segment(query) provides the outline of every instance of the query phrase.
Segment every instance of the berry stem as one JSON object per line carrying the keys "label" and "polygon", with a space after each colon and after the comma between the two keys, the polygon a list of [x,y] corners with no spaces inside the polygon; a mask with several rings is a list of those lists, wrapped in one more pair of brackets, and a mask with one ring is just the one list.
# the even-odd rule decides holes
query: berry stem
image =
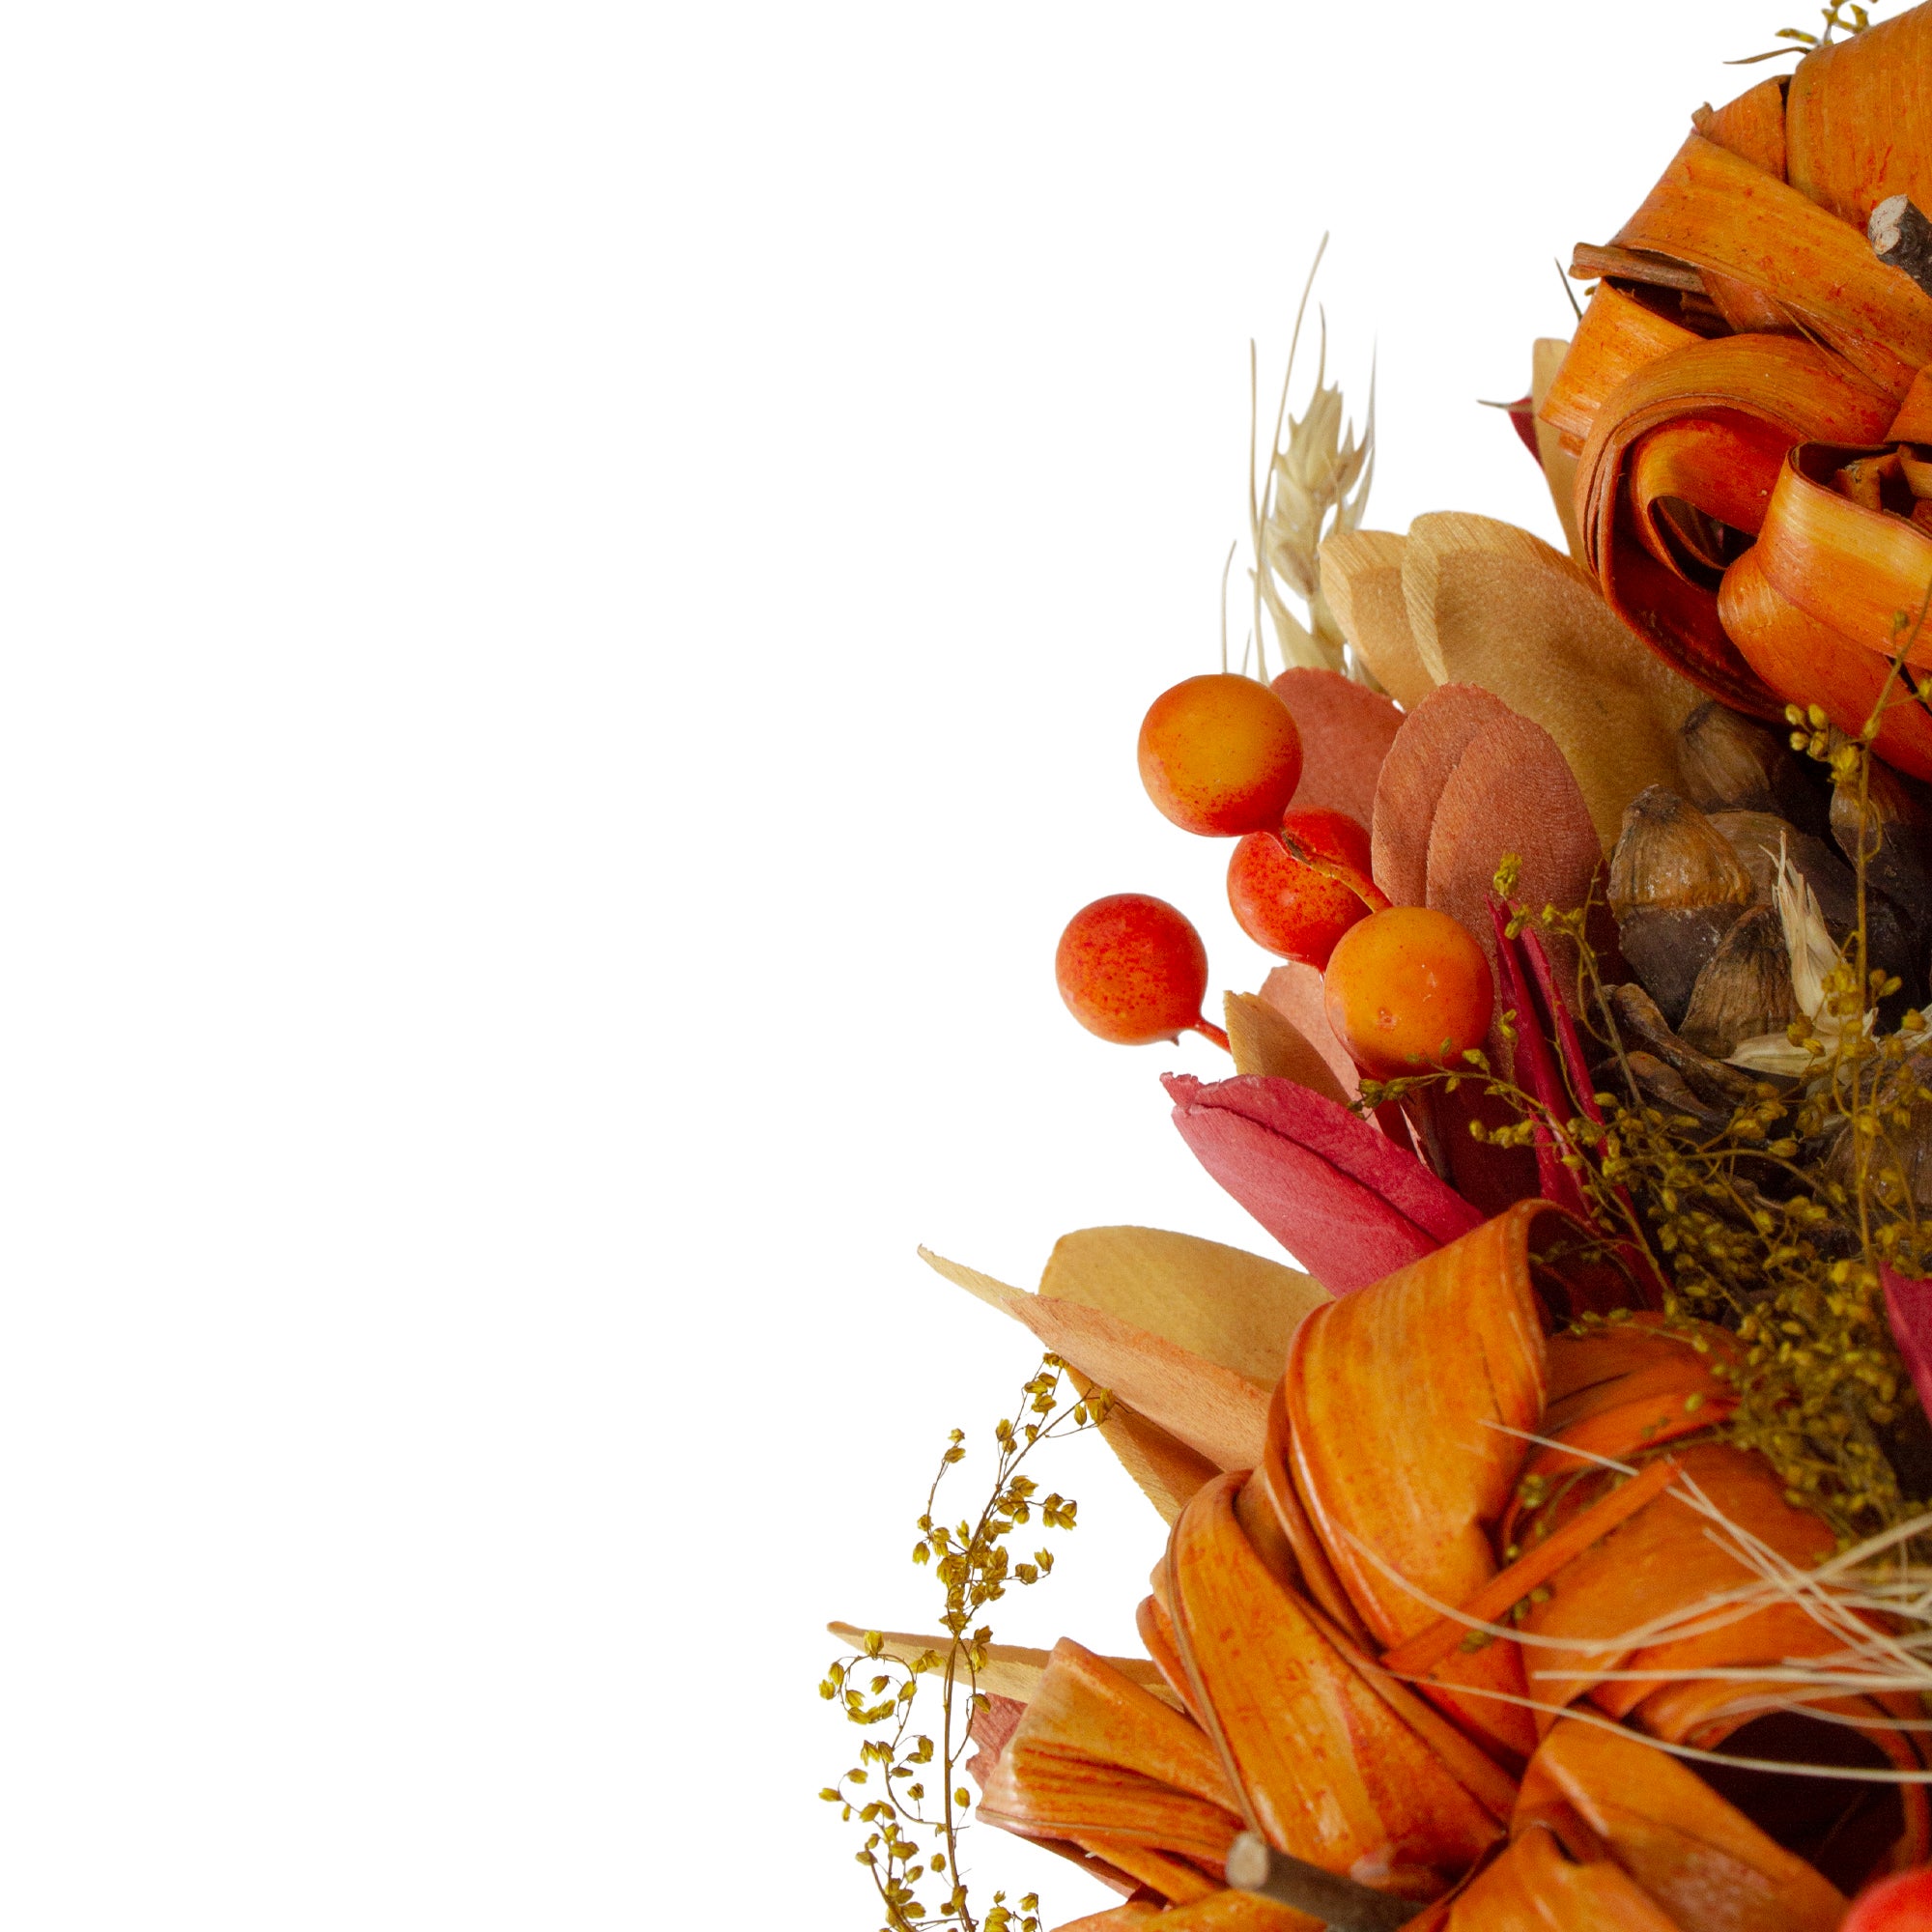
{"label": "berry stem", "polygon": [[1232,1052],[1229,1037],[1224,1030],[1202,1017],[1192,1023],[1191,1029],[1208,1039],[1226,1051]]}
{"label": "berry stem", "polygon": [[1292,858],[1320,875],[1341,884],[1361,899],[1372,913],[1390,909],[1391,901],[1371,880],[1346,863],[1320,854],[1284,830],[1277,828],[1273,835]]}

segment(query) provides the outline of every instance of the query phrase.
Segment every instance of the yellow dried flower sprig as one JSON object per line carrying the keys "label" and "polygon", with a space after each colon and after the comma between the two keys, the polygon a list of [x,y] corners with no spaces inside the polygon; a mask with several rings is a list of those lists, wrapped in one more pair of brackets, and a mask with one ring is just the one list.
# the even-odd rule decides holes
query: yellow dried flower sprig
{"label": "yellow dried flower sprig", "polygon": [[[1077,1526],[1077,1503],[1053,1492],[1043,1497],[1020,1466],[1039,1443],[1094,1429],[1105,1419],[1113,1398],[1095,1388],[1068,1404],[1063,1398],[1065,1363],[1049,1353],[1022,1389],[1016,1416],[995,1424],[996,1465],[990,1494],[977,1519],[949,1525],[935,1516],[940,1482],[967,1454],[964,1432],[952,1429],[928,1492],[911,1560],[934,1570],[945,1592],[946,1649],[930,1648],[908,1661],[886,1655],[884,1634],[868,1631],[862,1651],[836,1659],[818,1689],[823,1699],[839,1703],[848,1721],[872,1733],[860,1746],[859,1762],[819,1796],[869,1829],[856,1859],[871,1873],[886,1918],[881,1932],[1039,1932],[1038,1898],[1030,1892],[1010,1906],[999,1890],[981,1918],[974,1917],[959,1862],[959,1838],[973,1802],[961,1773],[973,1717],[990,1706],[978,1685],[993,1631],[978,1617],[1011,1585],[1034,1586],[1052,1572],[1053,1554],[1041,1547],[1029,1561],[1011,1562],[1006,1539],[1037,1516],[1044,1528],[1070,1531]],[[939,1741],[914,1727],[923,1679],[937,1689]],[[930,1909],[915,1889],[930,1877],[948,1889]],[[880,1780],[876,1797],[854,1787],[869,1787],[875,1771]]]}
{"label": "yellow dried flower sprig", "polygon": [[1777,29],[1773,38],[1789,43],[1785,46],[1771,49],[1759,54],[1724,63],[1728,65],[1752,65],[1793,53],[1804,54],[1816,48],[1832,44],[1834,32],[1843,32],[1848,39],[1864,32],[1870,24],[1870,9],[1853,0],[1833,0],[1833,4],[1820,10],[1825,28],[1822,35],[1792,27]]}

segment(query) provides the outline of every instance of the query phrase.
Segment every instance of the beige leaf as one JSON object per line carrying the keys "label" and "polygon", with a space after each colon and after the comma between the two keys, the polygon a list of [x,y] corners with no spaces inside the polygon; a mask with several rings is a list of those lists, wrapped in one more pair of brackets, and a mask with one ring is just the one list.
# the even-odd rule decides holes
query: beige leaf
{"label": "beige leaf", "polygon": [[[1030,1703],[1051,1655],[1049,1651],[1014,1645],[987,1644],[985,1664],[977,1675],[978,1689],[986,1693]],[[947,1634],[883,1632],[883,1656],[909,1663],[929,1650],[945,1657],[952,1640]],[[1180,1704],[1149,1659],[1109,1658],[1104,1662],[1128,1680],[1178,1709]],[[825,1627],[830,1634],[855,1651],[864,1651],[867,1633],[862,1627],[835,1621]]]}
{"label": "beige leaf", "polygon": [[1348,1103],[1359,1096],[1360,1074],[1326,1018],[1322,973],[1302,962],[1290,961],[1270,971],[1258,997],[1286,1019],[1327,1065]]}
{"label": "beige leaf", "polygon": [[[1102,1435],[1124,1469],[1170,1528],[1192,1496],[1221,1473],[1218,1467],[1122,1402],[1116,1399],[1099,1428]],[[1083,1397],[1096,1384],[1071,1368],[1068,1373]]]}
{"label": "beige leaf", "polygon": [[1667,667],[1609,610],[1587,574],[1531,533],[1495,520],[1461,513],[1437,513],[1414,521],[1404,556],[1403,588],[1416,650],[1436,682],[1479,685],[1549,732],[1575,774],[1604,851],[1613,847],[1626,805],[1652,782],[1681,789],[1677,729],[1700,694]]}
{"label": "beige leaf", "polygon": [[[1259,1459],[1265,1433],[1267,1398],[1279,1368],[1264,1381],[1231,1369],[1110,1313],[1066,1296],[1028,1295],[1015,1291],[921,1248],[920,1253],[936,1271],[1020,1320],[1043,1346],[1222,1470],[1252,1468]],[[1174,1271],[1155,1268],[1150,1300],[1173,1306]],[[1212,1317],[1199,1326],[1233,1337],[1246,1333],[1247,1322],[1239,1313],[1224,1322]],[[1105,1270],[1111,1293],[1120,1293],[1121,1270]],[[1243,1257],[1258,1267],[1269,1266],[1257,1258]],[[1292,1269],[1278,1272],[1299,1282]]]}
{"label": "beige leaf", "polygon": [[1303,1272],[1239,1249],[1187,1235],[1131,1225],[1080,1230],[1058,1240],[1041,1277],[1040,1296],[1082,1304],[1131,1324],[1219,1367],[1272,1388],[1284,1371],[1290,1340],[1304,1315],[1331,1299],[1326,1290]]}
{"label": "beige leaf", "polygon": [[1356,530],[1333,534],[1321,546],[1321,591],[1347,639],[1387,693],[1406,709],[1420,701],[1436,683],[1419,655],[1410,629],[1403,588],[1404,536],[1386,531]]}
{"label": "beige leaf", "polygon": [[[1193,1494],[1220,1472],[1219,1465],[1139,1413],[1117,1394],[1113,1405],[1099,1431],[1126,1472],[1170,1527]],[[1026,1304],[1035,1298],[985,1274],[921,1248],[921,1256],[939,1273],[993,1306],[1026,1323]],[[1100,1379],[1068,1368],[1078,1392],[1084,1397]]]}
{"label": "beige leaf", "polygon": [[1230,992],[1224,996],[1224,1020],[1237,1074],[1289,1078],[1345,1105],[1349,1098],[1327,1062],[1305,1035],[1275,1007],[1258,995]]}
{"label": "beige leaf", "polygon": [[940,1256],[922,1245],[918,1251],[921,1258],[938,1273],[988,1304],[1018,1319],[1022,1319],[1017,1304],[1032,1298],[1025,1291],[1010,1287],[986,1274]]}

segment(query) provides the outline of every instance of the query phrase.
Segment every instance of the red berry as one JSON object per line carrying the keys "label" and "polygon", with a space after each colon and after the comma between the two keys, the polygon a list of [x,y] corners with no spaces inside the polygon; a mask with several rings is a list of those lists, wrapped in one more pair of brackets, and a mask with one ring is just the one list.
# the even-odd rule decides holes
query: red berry
{"label": "red berry", "polygon": [[1115,1043],[1139,1044],[1176,1037],[1179,1032],[1202,1025],[1202,1003],[1208,984],[1208,959],[1200,936],[1184,916],[1167,902],[1147,895],[1122,894],[1095,900],[1073,917],[1059,942],[1055,968],[1062,997],[1082,1026]]}
{"label": "red berry", "polygon": [[[1370,912],[1369,904],[1344,882],[1322,875],[1292,855],[1272,833],[1256,833],[1242,837],[1232,855],[1228,875],[1228,901],[1242,929],[1258,944],[1282,956],[1323,969],[1342,934]],[[1366,881],[1371,871],[1370,837],[1354,818],[1322,807],[1288,811],[1282,821],[1282,832],[1311,851],[1358,871]]]}
{"label": "red berry", "polygon": [[1336,945],[1324,974],[1324,1006],[1330,1025],[1359,1067],[1376,1079],[1389,1079],[1456,1061],[1463,1051],[1481,1045],[1490,1028],[1493,1005],[1492,980],[1487,956],[1469,931],[1446,912],[1415,907],[1394,907],[1375,913],[1350,927]]}
{"label": "red berry", "polygon": [[1842,1923],[1841,1932],[1932,1932],[1932,1867],[1922,1867],[1880,1880],[1858,1895]]}
{"label": "red berry", "polygon": [[1289,708],[1268,686],[1244,676],[1220,672],[1188,679],[1164,693],[1148,711],[1139,734],[1138,754],[1142,781],[1160,811],[1183,829],[1207,836],[1234,836],[1274,828],[1292,800],[1302,771],[1300,735]]}

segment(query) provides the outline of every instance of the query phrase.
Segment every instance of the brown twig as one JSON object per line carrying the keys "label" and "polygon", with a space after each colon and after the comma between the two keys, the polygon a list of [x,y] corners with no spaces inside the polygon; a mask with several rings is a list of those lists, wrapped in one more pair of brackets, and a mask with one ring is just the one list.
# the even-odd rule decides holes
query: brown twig
{"label": "brown twig", "polygon": [[1395,1932],[1425,1909],[1417,1902],[1383,1893],[1271,1848],[1259,1834],[1251,1832],[1236,1836],[1226,1861],[1226,1874],[1232,1888],[1269,1898],[1325,1922],[1332,1932]]}
{"label": "brown twig", "polygon": [[1608,277],[1702,296],[1706,291],[1701,272],[1693,267],[1654,251],[1630,249],[1613,244],[1602,245],[1579,243],[1574,245],[1569,274],[1572,279],[1588,281]]}
{"label": "brown twig", "polygon": [[1932,296],[1932,221],[1904,194],[1896,194],[1880,203],[1872,213],[1866,233],[1877,259],[1907,273],[1921,290]]}

